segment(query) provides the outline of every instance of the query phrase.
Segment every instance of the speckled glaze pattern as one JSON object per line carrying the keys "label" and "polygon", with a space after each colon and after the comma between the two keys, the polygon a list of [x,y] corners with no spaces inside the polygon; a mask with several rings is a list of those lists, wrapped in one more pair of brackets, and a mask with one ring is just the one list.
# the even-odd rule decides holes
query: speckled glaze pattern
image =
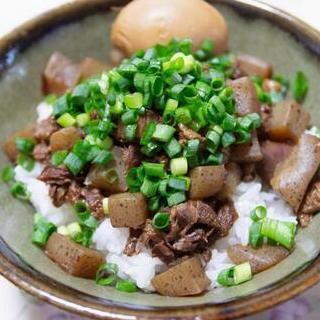
{"label": "speckled glaze pattern", "polygon": [[[33,208],[28,205],[12,199],[3,183],[0,187],[0,272],[18,286],[39,298],[57,306],[76,313],[98,319],[132,319],[136,318],[161,319],[175,318],[232,319],[259,311],[284,301],[308,288],[320,280],[320,239],[318,235],[320,224],[320,214],[316,217],[308,228],[300,231],[297,238],[297,246],[291,256],[272,269],[257,275],[254,280],[234,288],[218,289],[201,296],[189,298],[168,298],[153,294],[136,293],[128,294],[118,292],[112,288],[98,287],[91,281],[74,278],[64,273],[46,258],[44,254],[30,243]],[[110,7],[123,4],[127,1],[90,0],[80,1],[64,6],[28,23],[0,41],[0,113],[1,125],[0,132],[3,140],[10,133],[26,126],[35,120],[35,106],[41,100],[40,85],[40,75],[50,54],[57,49],[78,61],[87,55],[107,61],[110,48],[108,34],[115,14]],[[292,77],[297,69],[303,69],[310,79],[310,93],[306,102],[306,108],[312,113],[313,123],[319,123],[320,114],[317,109],[320,99],[317,88],[320,78],[319,67],[320,35],[302,22],[277,10],[250,0],[221,0],[213,1],[226,18],[230,28],[230,48],[234,51],[254,54],[271,62],[277,71],[285,73]],[[5,156],[0,153],[0,165],[6,164]]]}

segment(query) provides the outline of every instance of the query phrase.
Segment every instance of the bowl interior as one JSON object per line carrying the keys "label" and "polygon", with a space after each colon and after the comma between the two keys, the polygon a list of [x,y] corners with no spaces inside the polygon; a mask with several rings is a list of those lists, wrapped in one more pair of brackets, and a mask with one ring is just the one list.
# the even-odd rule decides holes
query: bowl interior
{"label": "bowl interior", "polygon": [[[244,284],[237,287],[225,289],[217,289],[202,296],[190,298],[169,298],[160,296],[156,294],[146,294],[142,293],[128,294],[120,293],[112,288],[96,286],[94,282],[69,276],[48,260],[41,250],[31,244],[31,233],[33,208],[12,198],[9,193],[6,185],[0,184],[0,202],[1,206],[0,215],[0,235],[12,250],[19,255],[20,259],[35,270],[53,279],[60,283],[92,296],[101,298],[115,303],[128,304],[137,308],[162,307],[172,307],[220,303],[240,298],[259,292],[271,290],[276,285],[278,281],[286,278],[310,263],[318,254],[320,250],[320,239],[318,232],[320,225],[320,215],[316,216],[309,227],[299,231],[296,249],[288,258],[275,267],[256,276],[253,281]],[[76,60],[89,56],[107,61],[110,48],[109,33],[114,14],[110,11],[92,15],[80,21],[59,27],[34,43],[16,59],[13,65],[0,75],[0,133],[3,141],[9,134],[26,126],[35,120],[35,107],[41,99],[40,86],[41,73],[51,53],[57,50],[62,52]],[[287,33],[269,22],[258,19],[246,19],[225,5],[217,5],[229,23],[231,37],[230,42],[231,51],[243,52],[259,56],[272,63],[276,72],[286,74],[292,78],[297,70],[303,70],[307,75],[310,81],[310,88],[308,97],[306,101],[306,108],[311,112],[314,125],[320,122],[320,110],[316,108],[320,102],[320,96],[317,89],[320,82],[319,63],[318,59]],[[7,163],[5,155],[0,152],[0,168]],[[15,56],[14,50],[8,54]]]}

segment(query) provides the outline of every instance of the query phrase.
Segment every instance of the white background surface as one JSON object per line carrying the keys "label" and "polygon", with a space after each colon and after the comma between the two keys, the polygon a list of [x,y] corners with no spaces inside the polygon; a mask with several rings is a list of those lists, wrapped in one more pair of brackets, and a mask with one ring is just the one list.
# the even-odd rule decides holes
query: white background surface
{"label": "white background surface", "polygon": [[[23,294],[16,288],[4,279],[0,277],[0,320],[74,320],[79,318],[63,313],[55,309],[40,303],[36,302],[28,296]],[[66,2],[70,2],[73,0],[0,0],[0,36],[5,34],[21,23],[42,12]],[[274,312],[270,312],[258,315],[249,319],[261,320],[265,319],[272,320],[298,320],[296,319],[313,320],[320,320],[320,314],[315,310],[309,312],[310,308],[306,306],[303,299],[308,300],[312,300],[312,305],[316,305],[320,300],[320,286],[309,292],[305,298],[298,299],[280,307]],[[266,2],[283,9],[299,17],[320,30],[320,0],[264,0]],[[284,311],[294,309],[299,310],[288,314]],[[309,311],[308,316],[302,315]]]}

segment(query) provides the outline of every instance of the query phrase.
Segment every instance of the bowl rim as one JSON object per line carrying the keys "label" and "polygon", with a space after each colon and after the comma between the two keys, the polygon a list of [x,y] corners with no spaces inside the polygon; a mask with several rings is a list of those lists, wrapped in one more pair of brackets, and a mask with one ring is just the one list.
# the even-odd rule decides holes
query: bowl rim
{"label": "bowl rim", "polygon": [[[97,301],[84,299],[84,294],[65,287],[57,286],[52,282],[46,282],[34,272],[25,269],[17,262],[19,258],[0,238],[0,274],[25,291],[39,299],[70,312],[95,319],[135,319],[139,318],[152,319],[169,319],[173,317],[181,319],[214,319],[219,320],[234,319],[259,312],[283,302],[303,292],[320,281],[320,255],[307,266],[282,281],[272,290],[266,290],[250,296],[229,302],[211,305],[207,304],[197,306],[170,308],[152,308],[143,310],[133,306],[129,307],[117,304],[101,304]],[[93,13],[107,8],[119,6],[129,2],[128,0],[78,0],[61,6],[42,14],[23,24],[5,36],[0,39],[0,72],[15,62],[16,57],[33,42],[59,25],[78,20]],[[298,18],[268,4],[254,0],[214,0],[209,2],[220,4],[225,4],[247,15],[275,21],[277,25],[286,30],[314,54],[320,57],[320,32]]]}

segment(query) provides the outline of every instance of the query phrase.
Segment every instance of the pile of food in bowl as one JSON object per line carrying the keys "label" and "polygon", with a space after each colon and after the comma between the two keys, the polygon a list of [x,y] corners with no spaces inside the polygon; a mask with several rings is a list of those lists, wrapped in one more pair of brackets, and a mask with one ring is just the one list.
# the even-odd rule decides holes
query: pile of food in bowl
{"label": "pile of food in bowl", "polygon": [[[197,295],[220,286],[235,286],[252,279],[254,275],[280,263],[294,250],[297,229],[308,225],[320,206],[320,184],[318,174],[320,159],[320,131],[315,127],[310,127],[310,115],[301,105],[308,91],[308,80],[300,70],[291,84],[284,75],[276,74],[269,63],[253,56],[227,52],[228,30],[223,17],[210,5],[201,0],[148,1],[135,0],[121,10],[114,24],[111,37],[114,45],[124,58],[113,67],[88,57],[76,64],[61,53],[53,53],[42,75],[44,99],[36,108],[38,119],[35,124],[10,136],[3,148],[14,165],[5,167],[2,172],[2,179],[9,184],[14,198],[31,202],[35,209],[32,242],[41,248],[50,259],[71,275],[96,280],[97,285],[110,286],[125,292],[145,291],[170,296],[188,296]],[[191,12],[190,20],[184,22],[185,16]]]}

